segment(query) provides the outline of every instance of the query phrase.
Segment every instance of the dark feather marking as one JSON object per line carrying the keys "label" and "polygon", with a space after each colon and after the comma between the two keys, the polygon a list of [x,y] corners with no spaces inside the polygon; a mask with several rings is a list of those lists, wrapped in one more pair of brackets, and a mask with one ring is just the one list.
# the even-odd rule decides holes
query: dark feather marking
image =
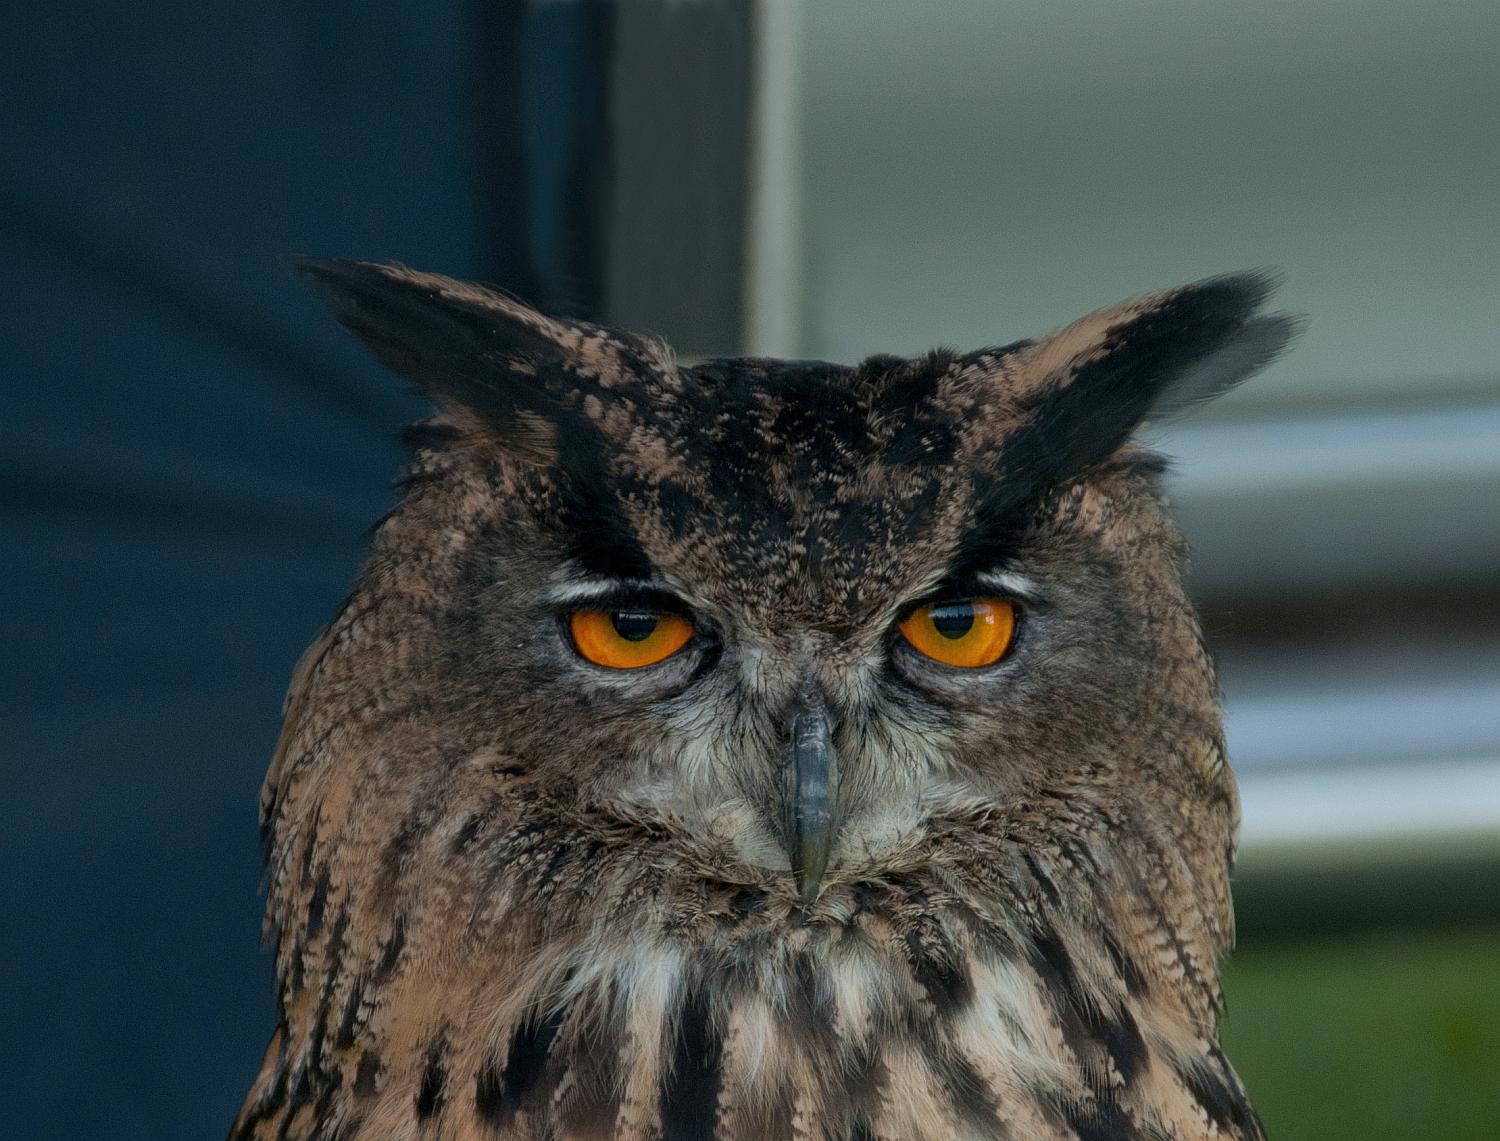
{"label": "dark feather marking", "polygon": [[471,927],[481,922],[488,914],[485,903],[499,883],[517,867],[523,865],[534,865],[539,853],[551,843],[555,844],[567,825],[549,815],[518,824],[497,837],[482,850],[485,878],[470,920]]}
{"label": "dark feather marking", "polygon": [[960,538],[948,569],[949,578],[963,579],[994,569],[1014,558],[1032,521],[1042,514],[1049,501],[1049,488],[1035,486],[1018,479],[996,483],[988,480],[977,481],[976,496],[969,525]]}
{"label": "dark feather marking", "polygon": [[400,878],[403,866],[420,836],[427,831],[428,824],[423,807],[405,817],[390,840],[382,850],[380,861],[380,875],[377,880],[375,891],[381,897],[389,895],[394,889]]}
{"label": "dark feather marking", "polygon": [[956,898],[948,904],[952,913],[969,933],[978,948],[1005,959],[1013,959],[1020,953],[1015,939],[1011,933],[1003,927],[981,915],[971,907]]}
{"label": "dark feather marking", "polygon": [[823,976],[814,958],[806,953],[799,953],[791,958],[787,992],[788,1039],[799,1044],[812,1056],[823,1054],[832,1055],[839,1045],[834,1031],[835,1015],[832,999]]}
{"label": "dark feather marking", "polygon": [[1064,1099],[1055,1104],[1067,1126],[1073,1130],[1079,1141],[1142,1141],[1154,1135],[1137,1129],[1128,1116],[1113,1099],[1102,1101],[1094,1099],[1079,1100]]}
{"label": "dark feather marking", "polygon": [[948,1094],[959,1117],[985,1136],[996,1141],[1009,1137],[1009,1133],[997,1116],[998,1103],[989,1087],[968,1059],[952,1050],[925,1046],[924,1056],[941,1089]]}
{"label": "dark feather marking", "polygon": [[468,816],[463,824],[453,837],[450,846],[450,851],[456,855],[461,853],[471,845],[481,831],[495,818],[496,809],[492,806]]}
{"label": "dark feather marking", "polygon": [[1090,1029],[1103,1043],[1122,1078],[1128,1084],[1149,1064],[1150,1056],[1136,1021],[1128,1009],[1122,1007],[1112,1015],[1099,1012],[1086,1011],[1085,1015]]}
{"label": "dark feather marking", "polygon": [[491,1062],[481,1068],[476,1077],[475,1106],[480,1119],[498,1126],[509,1121],[515,1107],[507,1107],[504,1092],[504,1071]]}
{"label": "dark feather marking", "polygon": [[558,843],[544,870],[536,878],[535,883],[543,889],[549,896],[555,888],[558,876],[568,865],[575,854],[580,852],[582,835],[576,828],[566,839]]}
{"label": "dark feather marking", "polygon": [[877,1106],[889,1080],[889,1070],[874,1044],[867,1044],[852,1052],[846,1067],[838,1104],[844,1121],[850,1123],[851,1141],[863,1137],[874,1138],[873,1129],[867,1116],[871,1108]]}
{"label": "dark feather marking", "polygon": [[277,1080],[268,1099],[269,1105],[279,1109],[285,1105],[291,1080],[291,1067],[289,1055],[286,1051],[282,1051],[279,1056],[277,1071]]}
{"label": "dark feather marking", "polygon": [[962,958],[936,925],[924,924],[924,929],[913,928],[906,933],[904,941],[908,960],[915,980],[923,989],[941,1017],[951,1017],[971,1000],[973,993],[972,979]]}
{"label": "dark feather marking", "polygon": [[321,1081],[327,1077],[324,1067],[323,1051],[330,1029],[330,1020],[334,989],[340,979],[348,929],[350,924],[350,909],[347,902],[340,906],[338,914],[330,933],[323,980],[314,1017],[305,1066]]}
{"label": "dark feather marking", "polygon": [[945,469],[952,463],[958,442],[958,436],[950,425],[919,417],[915,411],[910,411],[896,426],[886,446],[885,459],[889,464],[935,469]]}
{"label": "dark feather marking", "polygon": [[1079,1141],[1135,1141],[1143,1136],[1117,1107],[1103,1107],[1097,1102],[1065,1102],[1062,1112],[1062,1117],[1072,1131],[1079,1136]]}
{"label": "dark feather marking", "polygon": [[703,505],[699,499],[675,481],[658,481],[648,482],[638,479],[623,480],[626,495],[633,500],[651,502],[653,514],[676,536],[690,536],[702,527]]}
{"label": "dark feather marking", "polygon": [[1080,1009],[1084,1006],[1084,997],[1078,987],[1078,982],[1070,954],[1063,942],[1053,930],[1048,928],[1033,933],[1028,952],[1028,961],[1054,995],[1065,1000],[1071,1006]]}
{"label": "dark feather marking", "polygon": [[1127,993],[1133,997],[1145,996],[1148,990],[1148,982],[1134,961],[1120,946],[1109,932],[1105,931],[1103,938],[1104,946],[1112,964],[1126,986]]}
{"label": "dark feather marking", "polygon": [[629,523],[614,489],[627,493],[630,482],[605,469],[604,442],[594,427],[582,425],[572,430],[559,432],[557,443],[562,478],[558,506],[563,531],[560,536],[573,557],[587,573],[607,577],[649,580],[657,576],[655,569]]}
{"label": "dark feather marking", "polygon": [[323,987],[321,991],[318,1018],[320,1024],[326,1024],[334,987],[341,973],[351,919],[350,904],[346,900],[340,906],[329,936],[325,960]]}
{"label": "dark feather marking", "polygon": [[308,906],[307,916],[304,928],[304,945],[308,945],[316,939],[321,930],[325,912],[328,893],[330,889],[329,875],[324,871],[318,875]]}
{"label": "dark feather marking", "polygon": [[1079,982],[1071,957],[1060,938],[1053,932],[1049,930],[1033,934],[1027,960],[1041,980],[1054,1012],[1065,1043],[1081,1065],[1086,1066],[1091,1058],[1104,1050],[1104,1045],[1091,1023],[1091,1005]]}
{"label": "dark feather marking", "polygon": [[1188,1090],[1209,1116],[1220,1128],[1233,1135],[1251,1138],[1263,1137],[1263,1129],[1258,1116],[1234,1078],[1229,1064],[1219,1047],[1210,1047],[1210,1057],[1217,1072],[1213,1072],[1206,1066],[1187,1066],[1177,1071]]}
{"label": "dark feather marking", "polygon": [[567,1010],[562,1007],[539,1019],[534,1012],[525,1017],[512,1034],[503,1069],[491,1064],[480,1070],[476,1079],[476,1109],[482,1119],[499,1127],[509,1123],[516,1113],[523,1108],[540,1085],[555,1038]]}
{"label": "dark feather marking", "polygon": [[663,1078],[660,1096],[663,1141],[705,1141],[714,1135],[717,1115],[717,1103],[721,1082],[722,1036],[712,1022],[707,990],[702,985],[692,985],[683,999],[679,1015],[674,1055],[670,1073]]}
{"label": "dark feather marking", "polygon": [[305,1065],[298,1069],[283,1110],[283,1114],[277,1137],[283,1141],[289,1138],[290,1125],[299,1108],[313,1100],[308,1070]]}
{"label": "dark feather marking", "polygon": [[348,1049],[354,1045],[356,1032],[359,1026],[366,981],[364,975],[357,975],[353,982],[342,1012],[335,1041],[337,1048]]}
{"label": "dark feather marking", "polygon": [[[1107,1052],[1127,1084],[1149,1064],[1149,1052],[1134,1018],[1124,1006],[1108,1013],[1089,997],[1079,982],[1070,954],[1054,932],[1033,936],[1032,965],[1047,985],[1059,1014],[1065,1041],[1081,1062],[1085,1059],[1090,1045],[1097,1044]],[[1113,1098],[1113,1090],[1100,1090],[1101,1096]]]}
{"label": "dark feather marking", "polygon": [[357,1068],[355,1080],[352,1087],[355,1095],[362,1098],[372,1096],[376,1091],[376,1080],[381,1068],[381,1061],[378,1054],[369,1049],[362,1052]]}
{"label": "dark feather marking", "polygon": [[403,425],[400,434],[401,442],[414,452],[426,450],[433,451],[445,449],[461,438],[461,434],[453,425],[431,420],[420,420]]}
{"label": "dark feather marking", "polygon": [[448,1073],[443,1065],[445,1044],[440,1040],[429,1049],[415,1104],[416,1114],[419,1120],[424,1120],[430,1117],[437,1111],[442,1099]]}
{"label": "dark feather marking", "polygon": [[406,916],[403,912],[397,916],[372,975],[372,982],[377,985],[387,982],[393,974],[398,963],[405,945],[407,921]]}
{"label": "dark feather marking", "polygon": [[734,894],[730,901],[730,906],[737,918],[746,919],[764,910],[766,906],[766,899],[764,894],[747,890],[740,890]]}
{"label": "dark feather marking", "polygon": [[1033,853],[1027,851],[1023,857],[1027,867],[1030,871],[1033,879],[1048,902],[1055,906],[1060,902],[1060,897],[1056,887]]}
{"label": "dark feather marking", "polygon": [[[312,886],[313,878],[313,868],[317,847],[315,843],[316,835],[316,829],[311,829],[304,842],[300,871],[301,882],[304,887]],[[313,747],[305,752],[304,756],[317,752],[326,739],[330,736],[331,731],[325,731]],[[346,600],[345,607],[349,604]]]}
{"label": "dark feather marking", "polygon": [[858,913],[880,914],[884,908],[890,895],[890,889],[884,885],[867,881],[860,881],[851,885],[850,890],[854,898]]}

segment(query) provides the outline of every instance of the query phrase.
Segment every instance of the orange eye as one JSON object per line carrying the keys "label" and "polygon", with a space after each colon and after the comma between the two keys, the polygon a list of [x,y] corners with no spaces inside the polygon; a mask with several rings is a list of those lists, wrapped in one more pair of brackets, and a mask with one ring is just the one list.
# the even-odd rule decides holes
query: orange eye
{"label": "orange eye", "polygon": [[1016,614],[1015,605],[1002,599],[978,598],[939,603],[918,608],[899,624],[899,630],[909,644],[925,656],[941,663],[958,668],[979,668],[993,664],[1001,659],[1013,640]]}
{"label": "orange eye", "polygon": [[612,611],[596,610],[572,612],[568,619],[570,633],[578,653],[592,663],[614,669],[635,669],[657,664],[681,650],[692,637],[693,627],[688,619],[672,613],[626,610]]}

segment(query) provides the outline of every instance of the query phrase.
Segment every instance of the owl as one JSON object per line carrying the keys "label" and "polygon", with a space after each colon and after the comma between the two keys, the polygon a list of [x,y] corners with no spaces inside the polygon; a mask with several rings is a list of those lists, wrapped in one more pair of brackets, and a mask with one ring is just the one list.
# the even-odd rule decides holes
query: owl
{"label": "owl", "polygon": [[1099,310],[1046,337],[971,352],[872,357],[857,365],[742,357],[682,364],[657,340],[539,314],[498,291],[397,266],[318,260],[304,266],[339,318],[383,363],[432,399],[433,415],[407,431],[415,457],[351,596],[297,666],[261,803],[279,1017],[233,1138],[619,1141],[899,1141],[1263,1137],[1257,1116],[1218,1043],[1219,961],[1234,936],[1229,884],[1238,814],[1212,664],[1181,580],[1185,548],[1161,493],[1162,458],[1137,441],[1142,426],[1227,389],[1274,358],[1295,328],[1290,317],[1262,312],[1272,283],[1255,273],[1211,279]]}

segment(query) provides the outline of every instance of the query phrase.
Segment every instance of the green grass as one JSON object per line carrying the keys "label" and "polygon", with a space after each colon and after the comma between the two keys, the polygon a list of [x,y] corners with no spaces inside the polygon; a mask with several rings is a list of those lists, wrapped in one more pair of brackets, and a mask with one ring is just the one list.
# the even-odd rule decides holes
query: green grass
{"label": "green grass", "polygon": [[1305,942],[1250,943],[1229,960],[1225,983],[1230,1008],[1223,1035],[1225,1047],[1262,1115],[1272,1141],[1332,1141],[1376,1138],[1493,1141],[1500,1136],[1500,932],[1434,932],[1415,934],[1363,933]]}

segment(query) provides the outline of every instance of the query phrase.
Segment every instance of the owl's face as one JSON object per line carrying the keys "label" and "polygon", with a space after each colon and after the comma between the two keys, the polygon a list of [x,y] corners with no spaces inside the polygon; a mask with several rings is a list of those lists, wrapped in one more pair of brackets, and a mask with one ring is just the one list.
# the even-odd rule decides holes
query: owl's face
{"label": "owl's face", "polygon": [[[1160,462],[1129,439],[1145,417],[1227,388],[1273,356],[1290,332],[1286,320],[1253,316],[1268,287],[1256,278],[1224,278],[1092,315],[1050,338],[972,354],[872,359],[854,368],[815,362],[724,360],[682,367],[654,343],[544,318],[486,290],[395,268],[324,262],[311,268],[343,319],[385,362],[433,395],[442,411],[417,437],[422,449],[405,513],[411,550],[389,545],[369,569],[432,599],[434,635],[404,647],[402,669],[425,678],[422,716],[449,725],[469,749],[489,746],[537,786],[589,813],[661,830],[706,878],[728,883],[782,881],[807,904],[828,888],[910,865],[935,822],[1026,802],[1037,790],[1079,780],[1130,812],[1150,814],[1127,759],[1137,751],[1193,780],[1218,768],[1214,681],[1179,581],[1180,545],[1155,488]],[[1161,756],[1160,740],[1182,736],[1183,718],[1198,720],[1199,756]]]}

